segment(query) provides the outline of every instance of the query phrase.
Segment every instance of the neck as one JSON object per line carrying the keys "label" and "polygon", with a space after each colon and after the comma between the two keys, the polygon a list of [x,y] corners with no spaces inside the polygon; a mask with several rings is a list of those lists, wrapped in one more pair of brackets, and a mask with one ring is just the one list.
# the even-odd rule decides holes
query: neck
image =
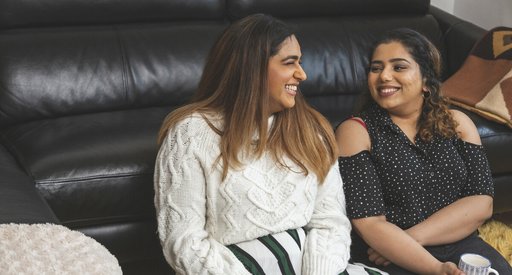
{"label": "neck", "polygon": [[421,114],[421,109],[417,112],[413,112],[405,114],[398,114],[400,115],[392,114],[390,112],[390,117],[392,121],[396,124],[413,144],[415,144],[415,138],[418,132],[418,124],[419,118]]}
{"label": "neck", "polygon": [[423,100],[417,104],[412,104],[408,106],[404,106],[401,108],[392,109],[386,110],[395,124],[400,125],[405,125],[412,126],[416,127],[422,112],[423,104]]}
{"label": "neck", "polygon": [[404,125],[417,127],[419,119],[421,114],[421,110],[417,110],[419,111],[408,113],[397,113],[399,114],[389,112],[389,114],[393,122],[398,125]]}

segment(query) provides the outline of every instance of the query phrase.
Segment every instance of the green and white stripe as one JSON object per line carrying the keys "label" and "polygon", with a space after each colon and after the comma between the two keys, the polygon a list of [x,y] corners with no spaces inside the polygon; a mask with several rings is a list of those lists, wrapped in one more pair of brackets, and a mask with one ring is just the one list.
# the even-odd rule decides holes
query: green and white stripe
{"label": "green and white stripe", "polygon": [[[285,275],[301,275],[303,249],[306,237],[305,231],[301,228],[284,231],[285,232],[264,236],[252,241],[244,242],[227,246],[242,263],[249,272],[254,275],[276,275],[280,274]],[[355,264],[349,264],[346,270],[338,275],[375,275],[388,274],[377,269],[363,265],[355,262]]]}
{"label": "green and white stripe", "polygon": [[301,274],[302,262],[302,249],[304,245],[306,235],[303,229],[300,228],[258,238],[257,240],[244,242],[227,246],[252,274],[284,274],[288,275]]}

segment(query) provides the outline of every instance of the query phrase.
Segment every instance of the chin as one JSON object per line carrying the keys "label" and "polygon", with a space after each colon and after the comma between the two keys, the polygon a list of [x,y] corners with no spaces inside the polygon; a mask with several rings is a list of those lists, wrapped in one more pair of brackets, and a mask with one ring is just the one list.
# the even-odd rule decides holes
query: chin
{"label": "chin", "polygon": [[381,108],[386,109],[391,109],[397,106],[396,102],[394,102],[390,100],[377,100],[379,101],[375,101]]}
{"label": "chin", "polygon": [[295,106],[295,102],[292,103],[287,105],[286,105],[285,109],[290,109],[294,107]]}

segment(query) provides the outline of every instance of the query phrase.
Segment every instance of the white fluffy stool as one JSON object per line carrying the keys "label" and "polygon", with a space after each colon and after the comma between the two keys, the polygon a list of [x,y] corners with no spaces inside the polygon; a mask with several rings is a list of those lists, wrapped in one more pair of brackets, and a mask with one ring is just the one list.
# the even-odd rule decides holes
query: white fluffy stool
{"label": "white fluffy stool", "polygon": [[61,225],[49,224],[0,224],[0,274],[4,275],[33,274],[106,274],[123,274],[116,258],[103,246],[92,238],[86,236],[80,232],[71,230]]}

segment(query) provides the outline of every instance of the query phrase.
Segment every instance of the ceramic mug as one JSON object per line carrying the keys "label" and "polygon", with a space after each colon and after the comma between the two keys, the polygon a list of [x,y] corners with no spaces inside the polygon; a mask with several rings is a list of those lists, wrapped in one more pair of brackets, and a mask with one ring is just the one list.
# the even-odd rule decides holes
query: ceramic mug
{"label": "ceramic mug", "polygon": [[491,262],[486,258],[480,255],[471,253],[466,253],[461,256],[458,267],[467,275],[484,275],[493,274],[500,275],[495,269],[491,268]]}

